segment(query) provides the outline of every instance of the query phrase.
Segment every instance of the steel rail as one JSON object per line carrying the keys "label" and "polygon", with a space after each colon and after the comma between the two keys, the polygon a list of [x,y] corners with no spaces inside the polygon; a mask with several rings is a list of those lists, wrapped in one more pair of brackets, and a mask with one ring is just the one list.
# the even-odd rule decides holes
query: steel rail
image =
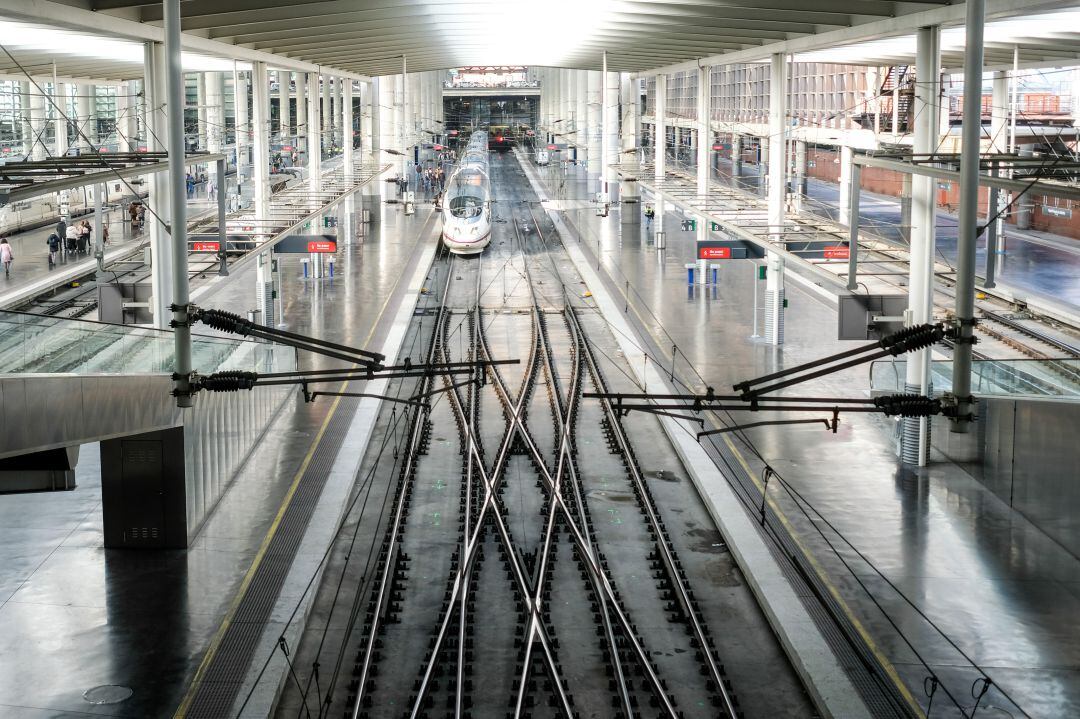
{"label": "steel rail", "polygon": [[[709,674],[716,686],[717,691],[727,715],[733,719],[737,716],[733,698],[725,685],[723,675],[708,642],[708,637],[690,599],[688,590],[675,563],[674,557],[666,539],[655,507],[649,497],[645,484],[618,417],[610,400],[602,400],[602,405],[607,416],[620,451],[627,460],[626,465],[650,524],[655,534],[662,561],[676,591],[676,595],[697,641]],[[583,357],[591,372],[595,385],[600,392],[607,392],[591,349],[584,335],[573,306],[567,303],[564,314],[571,329],[580,339],[579,344],[583,350]],[[534,222],[538,236],[548,245],[538,224]],[[666,693],[661,691],[661,696],[666,700]]]}
{"label": "steel rail", "polygon": [[[525,274],[533,302],[532,307],[533,321],[539,329],[540,349],[544,369],[553,389],[550,393],[552,410],[557,426],[561,428],[559,456],[554,493],[557,494],[561,486],[561,471],[565,468],[579,516],[585,518],[588,514],[588,509],[581,492],[581,482],[574,460],[562,464],[563,454],[569,455],[575,451],[572,444],[574,419],[581,394],[581,349],[573,335],[573,356],[572,373],[565,401],[567,407],[563,409],[563,398],[558,391],[558,377],[553,364],[545,321],[541,313],[525,247],[527,240],[521,236],[518,223],[514,221],[515,231],[519,239]],[[591,579],[589,588],[596,596],[620,699],[627,717],[633,716],[634,709],[608,607],[608,600]],[[587,546],[599,555],[599,547],[586,522],[579,527]],[[553,523],[558,503],[552,500],[549,521]],[[536,225],[531,206],[527,206],[530,220]],[[563,295],[563,313],[570,299]],[[567,514],[563,517],[569,523],[574,523],[573,517]],[[542,559],[546,563],[548,551],[546,546]],[[542,567],[537,577],[543,577]]]}
{"label": "steel rail", "polygon": [[[515,433],[509,425],[505,433],[492,471],[487,472],[458,390],[448,392],[454,412],[465,432],[467,451],[471,456],[484,487],[484,500],[461,559],[448,602],[451,609],[464,595],[464,590],[470,578],[485,521],[492,507],[493,522],[506,550],[513,577],[522,595],[526,611],[531,615],[538,611],[531,600],[531,587],[502,516],[496,505],[499,488],[503,479]],[[439,652],[449,629],[452,612],[447,610],[442,621],[418,690],[417,697],[410,713],[411,719],[418,719],[423,713],[422,704],[431,681]],[[542,628],[538,635],[565,713],[573,715],[572,706],[559,678],[551,644],[546,631]],[[483,327],[479,308],[481,285],[479,270],[476,300],[478,329]],[[526,378],[532,374],[536,359],[535,342],[525,372]],[[527,396],[523,391],[515,405],[519,414]]]}
{"label": "steel rail", "polygon": [[[422,437],[423,421],[429,411],[418,408],[414,414],[413,426],[410,433],[409,447],[401,475],[405,480],[396,497],[393,521],[388,531],[385,545],[387,549],[386,559],[380,572],[376,608],[383,606],[390,586],[395,558],[394,547],[403,533],[404,499],[408,494],[418,456],[418,448]],[[351,713],[351,719],[359,719],[371,673],[375,649],[378,639],[381,612],[376,611],[373,615],[362,659],[356,696]],[[427,359],[428,363],[432,362],[435,356],[441,329],[447,319],[446,302],[451,282],[454,258],[450,256],[446,281]],[[425,390],[433,378],[425,377],[418,384]]]}

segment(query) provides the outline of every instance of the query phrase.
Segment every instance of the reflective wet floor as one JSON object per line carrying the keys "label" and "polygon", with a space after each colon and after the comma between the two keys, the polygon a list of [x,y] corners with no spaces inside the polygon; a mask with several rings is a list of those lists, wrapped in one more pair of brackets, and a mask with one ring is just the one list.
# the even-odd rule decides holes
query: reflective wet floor
{"label": "reflective wet floor", "polygon": [[[805,503],[797,501],[774,480],[768,494],[801,543],[809,549],[879,654],[903,681],[911,703],[927,709],[927,676],[938,676],[931,716],[950,717],[971,713],[985,672],[994,682],[979,702],[979,716],[1080,716],[1080,635],[1075,618],[1080,610],[1080,562],[964,472],[937,456],[931,468],[917,473],[900,468],[894,454],[896,425],[883,417],[845,417],[836,436],[814,427],[770,427],[746,430],[746,437]],[[658,253],[645,226],[621,225],[618,213],[600,219],[585,198],[590,185],[572,170],[565,176],[555,169],[540,174],[555,189],[550,195],[579,231],[584,248],[596,252],[616,287],[632,287],[628,310],[653,338],[656,351],[670,358],[672,345],[678,345],[677,373],[699,392],[706,383],[724,391],[737,381],[853,347],[835,339],[835,304],[795,281],[787,282],[788,309],[783,350],[770,347],[754,336],[754,291],[763,302],[764,283],[756,281],[756,266],[748,261],[721,262],[716,286],[688,286],[684,264],[693,261],[694,233],[679,231],[679,215],[667,215],[668,249]],[[864,396],[870,384],[865,366],[800,385],[800,393],[821,396]],[[725,471],[758,486],[764,465],[742,441],[720,441],[716,454],[734,458]]]}

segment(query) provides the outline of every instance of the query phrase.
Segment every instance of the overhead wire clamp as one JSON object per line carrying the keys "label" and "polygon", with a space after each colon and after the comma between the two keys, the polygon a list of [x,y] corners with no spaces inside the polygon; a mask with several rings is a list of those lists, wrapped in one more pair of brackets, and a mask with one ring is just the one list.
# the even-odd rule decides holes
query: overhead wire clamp
{"label": "overhead wire clamp", "polygon": [[198,378],[198,388],[213,392],[234,392],[242,390],[250,390],[254,388],[258,380],[258,374],[254,372],[238,370],[229,370],[214,373],[203,377]]}

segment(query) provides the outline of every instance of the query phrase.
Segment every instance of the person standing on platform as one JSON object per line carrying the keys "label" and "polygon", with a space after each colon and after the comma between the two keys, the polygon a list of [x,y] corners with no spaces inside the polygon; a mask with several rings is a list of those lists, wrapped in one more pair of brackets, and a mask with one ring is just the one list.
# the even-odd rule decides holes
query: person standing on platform
{"label": "person standing on platform", "polygon": [[66,236],[68,226],[65,220],[61,217],[55,227],[55,233],[62,241]]}
{"label": "person standing on platform", "polygon": [[0,263],[4,264],[5,278],[10,279],[10,271],[14,258],[12,247],[8,242],[7,238],[0,239]]}
{"label": "person standing on platform", "polygon": [[65,240],[65,251],[67,255],[74,255],[77,249],[78,231],[75,225],[68,225],[66,229]]}
{"label": "person standing on platform", "polygon": [[56,263],[57,255],[61,248],[61,238],[56,232],[52,232],[47,239],[47,244],[49,249],[48,262],[49,267],[53,267]]}

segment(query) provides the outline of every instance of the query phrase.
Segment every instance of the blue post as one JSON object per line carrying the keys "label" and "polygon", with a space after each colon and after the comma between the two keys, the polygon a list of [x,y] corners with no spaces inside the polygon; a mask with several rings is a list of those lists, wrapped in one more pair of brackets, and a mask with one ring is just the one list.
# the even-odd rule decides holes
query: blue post
{"label": "blue post", "polygon": [[685,267],[687,271],[687,280],[689,284],[694,285],[694,273],[696,268],[696,264],[692,264],[688,263]]}
{"label": "blue post", "polygon": [[334,275],[334,258],[331,256],[329,260],[329,275],[332,279]]}
{"label": "blue post", "polygon": [[306,280],[309,276],[309,261],[306,259],[302,259],[303,271],[303,276]]}
{"label": "blue post", "polygon": [[712,283],[714,284],[718,284],[718,265],[711,265]]}

